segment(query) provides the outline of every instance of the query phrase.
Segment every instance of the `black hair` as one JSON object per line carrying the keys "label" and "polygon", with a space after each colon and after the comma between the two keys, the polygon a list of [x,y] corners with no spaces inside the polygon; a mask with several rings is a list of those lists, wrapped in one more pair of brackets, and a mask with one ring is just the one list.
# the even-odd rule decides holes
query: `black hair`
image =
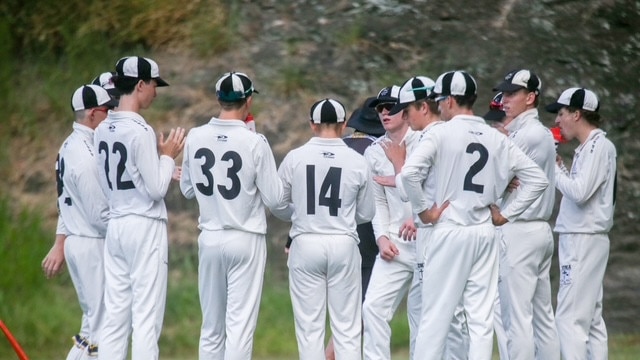
{"label": "black hair", "polygon": [[472,94],[470,95],[451,95],[451,96],[456,102],[460,107],[471,109],[473,106],[477,98],[477,94]]}

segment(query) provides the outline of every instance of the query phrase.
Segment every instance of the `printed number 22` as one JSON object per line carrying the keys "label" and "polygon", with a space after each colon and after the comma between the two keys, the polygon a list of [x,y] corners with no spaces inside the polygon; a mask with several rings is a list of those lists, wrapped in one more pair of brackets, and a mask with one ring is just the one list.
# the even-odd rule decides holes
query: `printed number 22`
{"label": "printed number 22", "polygon": [[[128,155],[127,150],[124,144],[120,142],[114,142],[111,153],[114,154],[119,153],[120,157],[116,170],[116,190],[126,190],[135,188],[135,184],[130,180],[123,181],[122,178],[126,169],[125,165],[127,160]],[[104,140],[99,143],[98,149],[100,153],[105,152],[105,159],[104,168],[108,185],[110,190],[113,190],[113,185],[109,178],[109,173],[110,169],[109,164],[109,152],[108,145]]]}
{"label": "printed number 22", "polygon": [[[318,196],[318,206],[328,206],[330,216],[338,216],[338,210],[341,206],[341,199],[339,198],[342,168],[330,167],[322,183],[319,195]],[[307,214],[312,215],[316,213],[315,197],[316,193],[315,180],[315,165],[307,165],[306,169],[307,185]]]}
{"label": "printed number 22", "polygon": [[470,167],[465,177],[463,189],[466,191],[471,191],[482,194],[484,189],[484,185],[478,184],[473,183],[473,177],[481,171],[485,166],[487,162],[488,158],[488,152],[486,148],[482,144],[478,143],[470,143],[466,149],[466,153],[471,154],[478,152],[480,156],[476,162]]}

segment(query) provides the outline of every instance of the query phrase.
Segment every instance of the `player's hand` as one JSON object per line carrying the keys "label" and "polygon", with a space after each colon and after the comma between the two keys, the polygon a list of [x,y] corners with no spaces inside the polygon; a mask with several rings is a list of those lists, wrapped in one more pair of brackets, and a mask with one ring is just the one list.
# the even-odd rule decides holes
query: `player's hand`
{"label": "player's hand", "polygon": [[398,174],[401,170],[404,164],[406,156],[406,145],[404,141],[396,143],[388,139],[386,139],[382,141],[381,140],[380,144],[390,162],[393,164],[395,173]]}
{"label": "player's hand", "polygon": [[501,215],[500,209],[497,205],[493,204],[492,203],[489,207],[491,212],[492,222],[495,226],[499,226],[503,225],[508,222],[508,219],[507,219]]}
{"label": "player's hand", "polygon": [[172,179],[179,182],[181,178],[182,172],[182,167],[180,166],[176,166],[172,175]]}
{"label": "player's hand", "polygon": [[375,182],[382,186],[389,187],[396,187],[395,176],[374,176],[373,179]]}
{"label": "player's hand", "polygon": [[435,202],[430,209],[425,210],[418,214],[421,221],[426,224],[435,224],[439,219],[442,213],[449,205],[449,201],[447,199],[439,208]]}
{"label": "player's hand", "polygon": [[509,183],[506,190],[510,193],[517,189],[520,185],[520,182],[518,178],[516,177],[514,177]]}
{"label": "player's hand", "polygon": [[410,219],[405,220],[399,229],[399,234],[397,235],[403,239],[403,240],[408,241],[412,241],[416,240],[417,233],[417,229],[413,220],[413,218],[408,218]]}
{"label": "player's hand", "polygon": [[393,242],[386,236],[381,236],[377,241],[378,246],[380,255],[382,259],[388,261],[392,261],[395,256],[399,255],[399,251]]}
{"label": "player's hand", "polygon": [[51,278],[55,276],[61,272],[63,268],[65,262],[64,251],[64,243],[65,235],[56,235],[56,241],[43,260],[41,264],[44,273],[46,278]]}
{"label": "player's hand", "polygon": [[160,139],[158,147],[160,155],[166,155],[171,157],[175,159],[179,155],[183,149],[186,140],[185,135],[185,129],[180,127],[171,130],[166,140],[164,139],[164,135],[161,131],[160,135]]}

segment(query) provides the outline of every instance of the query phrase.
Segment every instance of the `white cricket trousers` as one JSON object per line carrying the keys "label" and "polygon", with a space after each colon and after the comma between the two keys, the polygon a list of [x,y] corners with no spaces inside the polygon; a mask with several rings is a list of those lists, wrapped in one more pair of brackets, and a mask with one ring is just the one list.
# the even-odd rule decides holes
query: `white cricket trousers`
{"label": "white cricket trousers", "polygon": [[[457,307],[461,302],[465,312],[469,334],[469,360],[491,360],[493,343],[493,326],[494,306],[497,289],[498,267],[498,249],[495,234],[495,228],[491,223],[473,226],[455,226],[447,224],[439,224],[435,226],[431,238],[426,242],[425,249],[422,306],[422,312],[415,353],[415,360],[442,360],[448,333]],[[425,294],[428,288],[430,296]]]}
{"label": "white cricket trousers", "polygon": [[[70,276],[77,294],[82,314],[82,322],[81,329],[79,334],[87,339],[90,344],[98,345],[100,329],[103,325],[105,310],[103,298],[104,292],[104,239],[69,235],[64,242],[64,254]],[[69,358],[76,358],[79,349],[74,345],[69,354]]]}
{"label": "white cricket trousers", "polygon": [[330,235],[304,234],[295,237],[291,246],[288,260],[290,292],[295,322],[295,328],[300,360],[325,360],[324,348],[326,313],[328,307],[331,329],[333,337],[336,360],[348,360],[361,359],[361,334],[362,330],[361,309],[361,258],[356,240],[348,235]]}
{"label": "white cricket trousers", "polygon": [[266,260],[266,244],[265,235],[230,229],[213,231],[203,230],[198,238],[199,252],[198,283],[202,317],[199,351],[199,360],[251,360],[254,334],[258,317]]}
{"label": "white cricket trousers", "polygon": [[557,299],[556,322],[563,360],[600,360],[608,358],[607,331],[602,315],[602,306],[603,292],[602,285],[609,254],[610,242],[607,234],[559,234],[559,249],[560,285]]}
{"label": "white cricket trousers", "polygon": [[507,223],[497,228],[497,235],[500,241],[500,254],[498,290],[501,309],[502,323],[507,336],[507,347],[510,360],[560,360],[560,349],[553,311],[551,289],[549,274],[554,247],[553,233],[547,221],[517,221]]}
{"label": "white cricket trousers", "polygon": [[410,358],[412,359],[419,322],[421,299],[421,290],[419,274],[417,274],[416,245],[414,241],[404,241],[391,234],[390,238],[399,250],[399,254],[392,261],[387,261],[377,255],[362,309],[362,314],[364,326],[363,339],[363,355],[365,360],[382,359],[391,359],[390,345],[391,337],[391,328],[389,324],[403,298],[408,292],[407,303],[407,308],[410,333]]}
{"label": "white cricket trousers", "polygon": [[153,219],[135,215],[128,215],[123,217],[114,218],[109,221],[105,243],[105,300],[106,312],[105,325],[102,331],[98,355],[100,360],[125,360],[127,353],[129,335],[132,329],[132,360],[154,360],[159,358],[158,340],[161,332],[165,308],[168,266],[167,220]]}

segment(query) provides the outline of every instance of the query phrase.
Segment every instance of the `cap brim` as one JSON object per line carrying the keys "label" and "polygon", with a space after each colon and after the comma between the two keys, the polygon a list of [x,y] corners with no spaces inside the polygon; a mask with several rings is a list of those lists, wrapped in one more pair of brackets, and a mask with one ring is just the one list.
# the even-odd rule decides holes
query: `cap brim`
{"label": "cap brim", "polygon": [[395,105],[394,106],[389,112],[389,115],[394,115],[398,113],[406,108],[411,104],[414,102],[409,102],[407,103],[399,103]]}
{"label": "cap brim", "polygon": [[557,103],[559,102],[555,102],[551,104],[550,104],[545,107],[546,111],[547,111],[551,113],[558,113],[560,109],[561,109],[564,107],[568,106],[568,105]]}
{"label": "cap brim", "polygon": [[397,99],[392,97],[381,97],[375,99],[370,102],[369,102],[368,106],[374,108],[378,105],[382,103],[396,103],[397,101]]}
{"label": "cap brim", "polygon": [[112,108],[114,108],[118,106],[119,105],[119,101],[117,99],[111,98],[107,103],[100,105],[102,106],[106,106]]}
{"label": "cap brim", "polygon": [[153,79],[156,81],[158,87],[160,87],[169,86],[169,85],[166,81],[159,77]]}
{"label": "cap brim", "polygon": [[491,109],[482,117],[487,121],[502,121],[505,117],[506,115],[504,111]]}
{"label": "cap brim", "polygon": [[517,91],[521,89],[526,89],[525,87],[518,85],[506,82],[503,82],[498,85],[492,89],[493,91],[508,92],[513,92]]}

